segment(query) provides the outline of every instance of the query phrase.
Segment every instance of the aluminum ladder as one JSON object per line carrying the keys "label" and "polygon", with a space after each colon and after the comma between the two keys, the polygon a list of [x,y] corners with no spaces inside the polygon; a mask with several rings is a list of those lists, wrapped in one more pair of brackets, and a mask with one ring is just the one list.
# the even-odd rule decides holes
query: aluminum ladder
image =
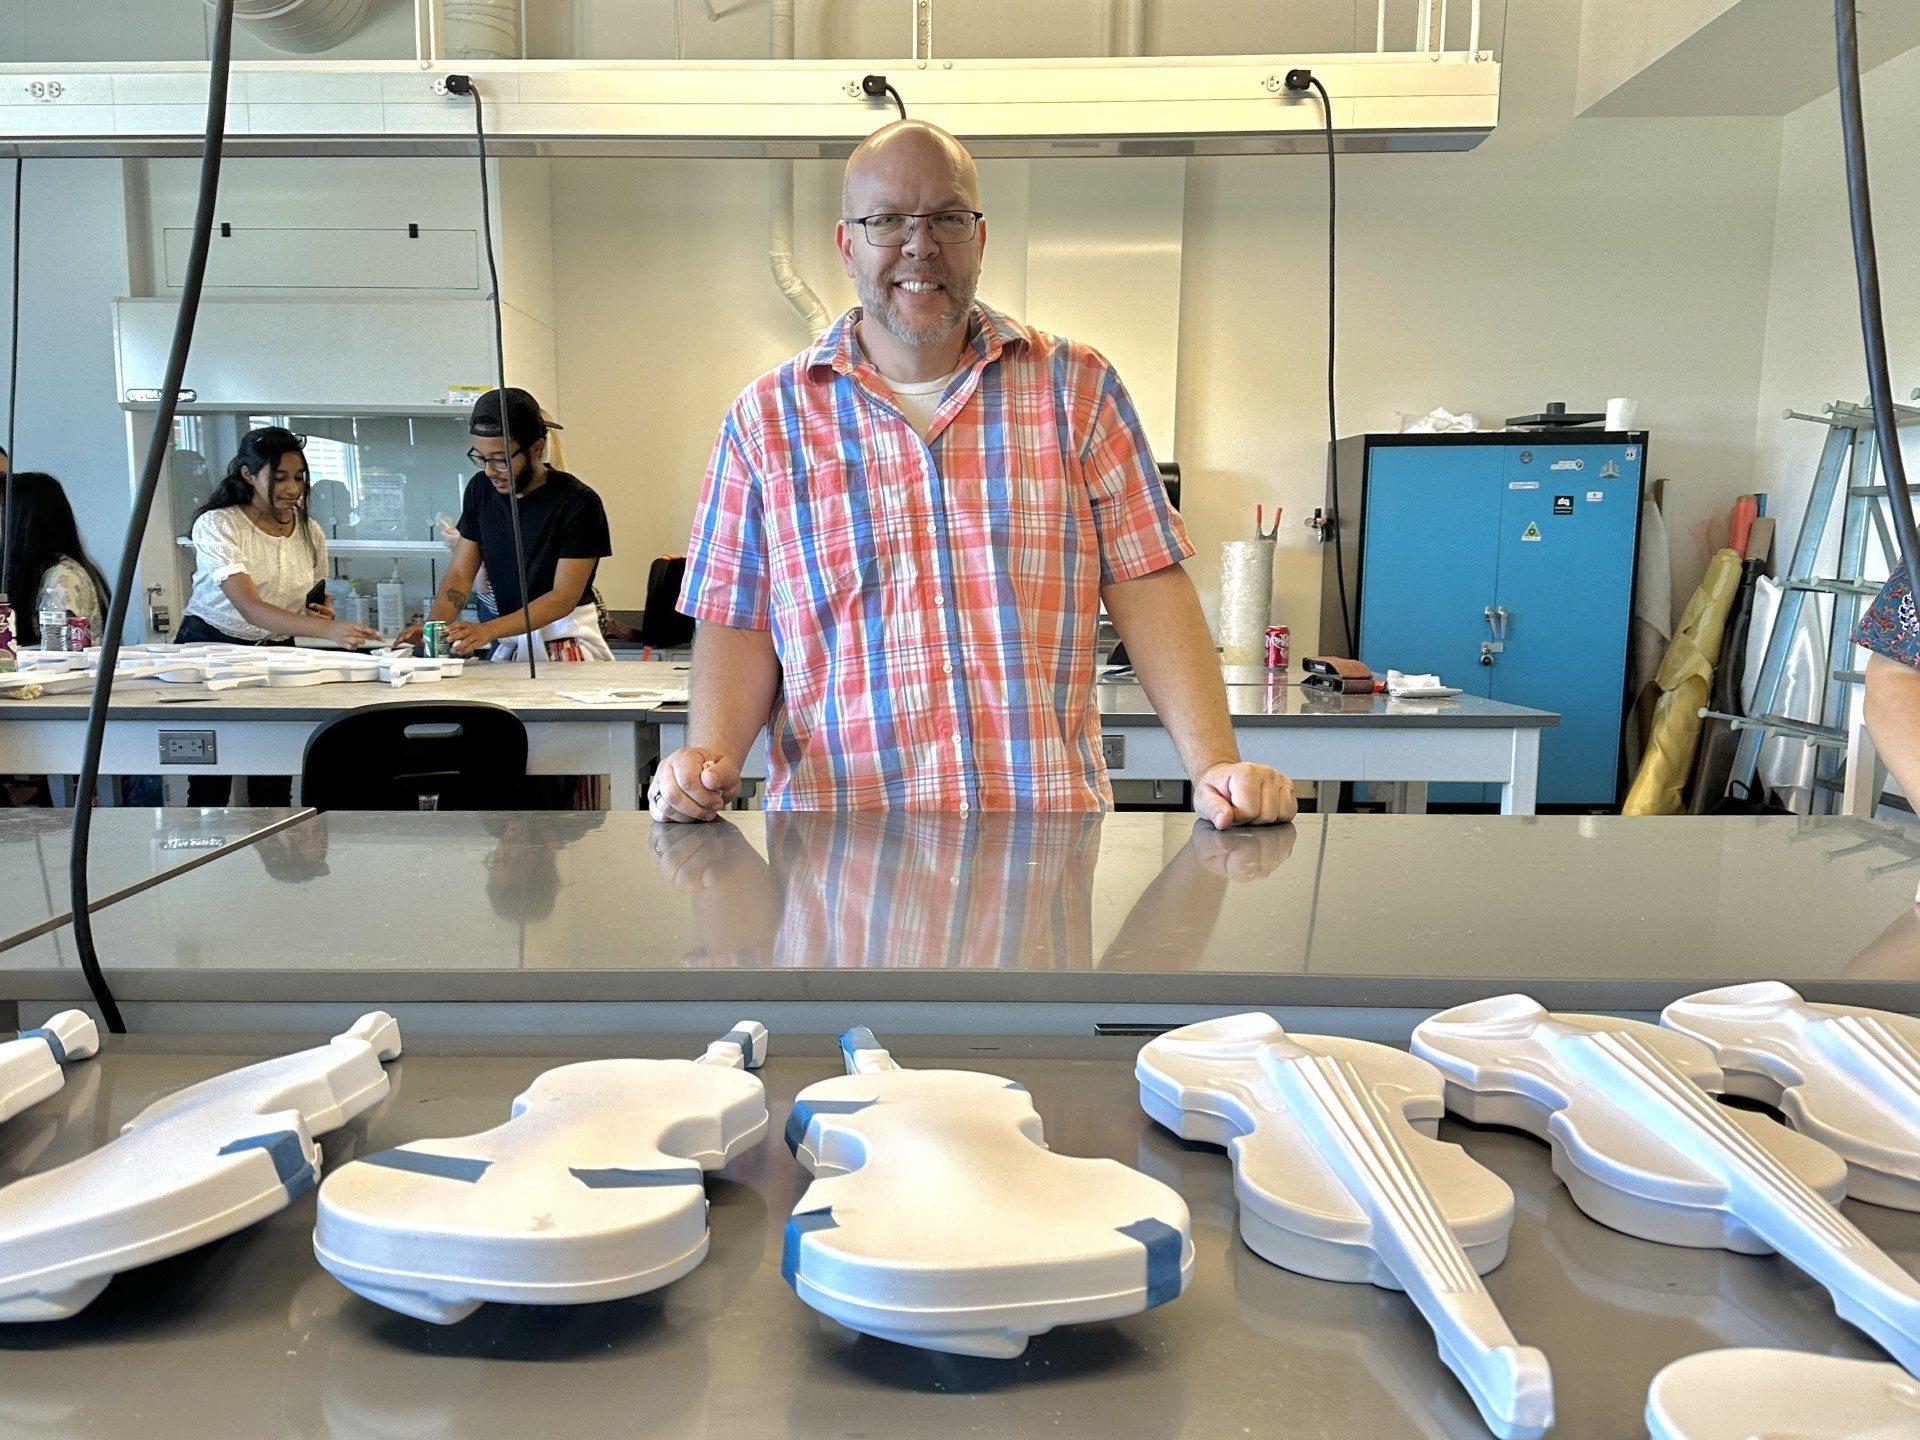
{"label": "aluminum ladder", "polygon": [[[1817,813],[1836,813],[1844,789],[1852,690],[1864,681],[1864,671],[1852,668],[1853,636],[1864,604],[1879,594],[1881,584],[1863,579],[1868,535],[1876,535],[1884,556],[1897,565],[1899,552],[1892,528],[1889,491],[1877,474],[1874,417],[1870,405],[1836,401],[1817,416],[1788,410],[1784,418],[1825,425],[1828,431],[1767,644],[1753,703],[1756,714],[1741,716],[1704,712],[1729,721],[1740,736],[1726,793],[1737,800],[1758,801],[1758,763],[1764,743],[1775,735],[1803,741],[1814,748],[1813,810]],[[1800,721],[1780,714],[1780,695],[1793,639],[1810,595],[1832,596],[1819,722]],[[1841,525],[1835,575],[1818,574],[1821,551],[1838,500]],[[1896,425],[1920,420],[1920,409],[1897,405]]]}

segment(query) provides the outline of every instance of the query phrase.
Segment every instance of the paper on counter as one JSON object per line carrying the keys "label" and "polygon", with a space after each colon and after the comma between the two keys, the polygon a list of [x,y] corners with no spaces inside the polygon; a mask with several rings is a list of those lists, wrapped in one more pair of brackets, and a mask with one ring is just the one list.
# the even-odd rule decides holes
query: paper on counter
{"label": "paper on counter", "polygon": [[1437,674],[1409,674],[1389,669],[1387,677],[1387,693],[1397,699],[1440,698],[1456,696],[1462,693],[1459,688],[1444,685]]}

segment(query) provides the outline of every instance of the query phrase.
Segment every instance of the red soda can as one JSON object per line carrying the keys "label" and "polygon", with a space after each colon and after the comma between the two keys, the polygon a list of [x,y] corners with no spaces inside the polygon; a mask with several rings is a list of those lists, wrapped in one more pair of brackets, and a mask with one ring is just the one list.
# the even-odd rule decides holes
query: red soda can
{"label": "red soda can", "polygon": [[70,653],[82,653],[92,645],[90,621],[84,616],[70,616],[66,623],[67,648]]}
{"label": "red soda can", "polygon": [[1265,639],[1265,650],[1267,669],[1285,671],[1290,668],[1290,629],[1283,625],[1275,625],[1267,627]]}

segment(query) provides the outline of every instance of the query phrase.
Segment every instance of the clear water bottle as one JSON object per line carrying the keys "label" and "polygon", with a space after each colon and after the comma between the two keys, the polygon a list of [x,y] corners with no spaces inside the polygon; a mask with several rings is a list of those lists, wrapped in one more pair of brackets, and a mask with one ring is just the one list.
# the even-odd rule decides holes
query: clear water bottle
{"label": "clear water bottle", "polygon": [[64,652],[69,649],[67,627],[68,613],[63,605],[43,605],[37,610],[40,635],[40,648],[46,652]]}

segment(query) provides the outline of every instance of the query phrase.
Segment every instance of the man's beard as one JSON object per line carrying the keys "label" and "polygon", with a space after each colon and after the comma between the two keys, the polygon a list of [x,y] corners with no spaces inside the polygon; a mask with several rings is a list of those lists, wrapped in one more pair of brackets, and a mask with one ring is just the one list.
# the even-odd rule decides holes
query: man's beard
{"label": "man's beard", "polygon": [[942,277],[947,304],[941,315],[916,325],[909,322],[896,309],[893,302],[896,291],[887,277],[856,276],[855,288],[865,317],[876,320],[903,343],[917,347],[936,345],[950,336],[967,318],[975,296],[978,278],[977,274],[964,277]]}

